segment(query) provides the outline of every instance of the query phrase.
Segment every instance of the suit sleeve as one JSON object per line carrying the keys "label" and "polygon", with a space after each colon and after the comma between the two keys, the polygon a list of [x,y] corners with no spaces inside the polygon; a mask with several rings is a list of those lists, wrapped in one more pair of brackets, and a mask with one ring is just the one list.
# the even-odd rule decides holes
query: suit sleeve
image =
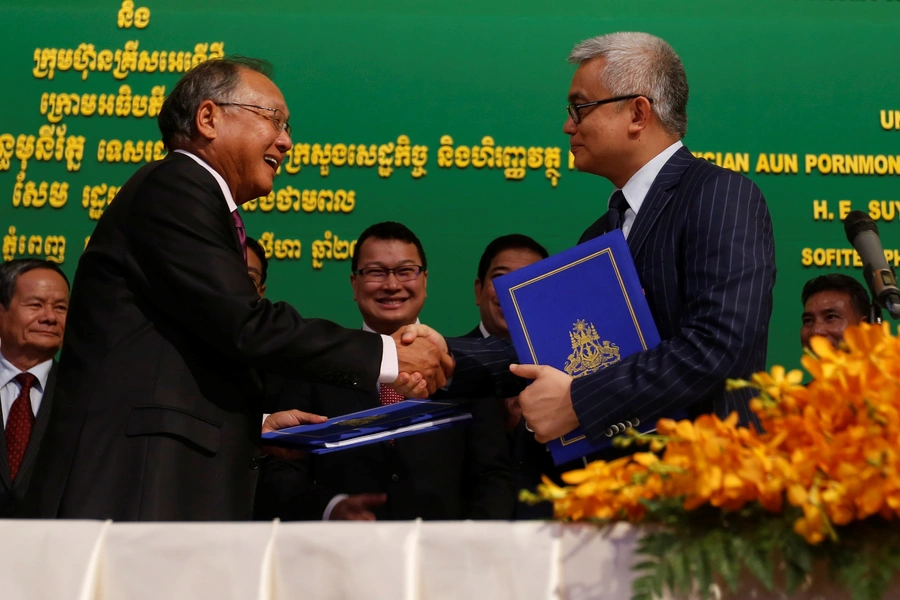
{"label": "suit sleeve", "polygon": [[259,300],[236,246],[231,217],[212,176],[199,166],[188,168],[182,163],[173,161],[154,170],[138,188],[127,219],[129,268],[137,269],[142,296],[169,319],[216,351],[256,367],[287,375],[342,385],[375,387],[379,375],[383,345],[380,336],[360,331],[348,330],[328,321],[302,318],[289,304]]}
{"label": "suit sleeve", "polygon": [[[254,519],[259,520],[271,520],[277,518],[285,521],[320,520],[328,503],[335,494],[316,481],[315,470],[317,457],[311,453],[298,460],[288,460],[269,456],[260,467],[254,507]],[[293,379],[285,379],[267,374],[266,382],[271,391],[268,402],[272,410],[283,410],[296,409],[313,413],[317,412],[316,396],[313,386],[307,382]]]}
{"label": "suit sleeve", "polygon": [[[678,289],[662,289],[666,303],[680,303],[681,323],[676,334],[653,349],[633,355],[606,370],[572,381],[573,405],[581,425],[591,438],[599,438],[610,425],[638,417],[643,421],[656,419],[699,404],[704,411],[712,408],[702,403],[723,395],[726,377],[748,377],[754,369],[763,368],[775,275],[774,241],[770,217],[762,193],[751,181],[735,173],[722,171],[702,184],[694,195],[684,200],[691,202],[684,235],[684,255],[677,260],[683,275]],[[729,397],[726,413],[737,409],[742,422],[753,421],[745,397],[742,402]]]}
{"label": "suit sleeve", "polygon": [[448,389],[442,393],[447,397],[458,398],[482,397],[489,395],[504,398],[518,395],[525,386],[526,381],[512,374],[509,368],[510,364],[518,361],[514,347],[510,341],[498,337],[493,336],[486,338],[447,338],[448,347],[456,362],[456,367]]}
{"label": "suit sleeve", "polygon": [[473,417],[467,436],[467,451],[464,518],[504,520],[512,518],[516,503],[517,491],[513,472],[511,452],[502,421],[502,412],[497,398],[490,397],[477,400],[472,406]]}

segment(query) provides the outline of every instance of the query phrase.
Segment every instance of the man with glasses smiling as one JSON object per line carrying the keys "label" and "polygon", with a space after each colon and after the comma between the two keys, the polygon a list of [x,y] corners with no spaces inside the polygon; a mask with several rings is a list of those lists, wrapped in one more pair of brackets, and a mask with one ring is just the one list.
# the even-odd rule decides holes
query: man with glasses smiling
{"label": "man with glasses smiling", "polygon": [[[248,59],[223,59],[204,62],[185,74],[165,100],[157,121],[169,156],[141,168],[120,190],[115,201],[98,222],[76,270],[54,406],[33,484],[38,516],[127,520],[227,520],[250,519],[261,452],[257,445],[265,398],[257,369],[344,386],[370,388],[381,382],[409,395],[424,396],[443,386],[453,364],[432,341],[412,338],[403,344],[400,331],[384,335],[342,328],[324,320],[302,318],[291,306],[262,299],[247,272],[247,236],[237,207],[272,190],[275,174],[292,144],[285,98],[270,78],[267,63]],[[269,416],[263,430],[320,420],[318,416],[285,410]]]}
{"label": "man with glasses smiling", "polygon": [[[257,498],[256,518],[357,520],[456,519],[509,519],[513,513],[516,489],[512,471],[512,462],[504,431],[499,403],[482,399],[472,405],[472,420],[454,427],[307,458],[306,466],[279,460],[263,466]],[[365,330],[377,333],[392,332],[417,322],[426,298],[428,275],[426,254],[416,234],[398,222],[382,222],[369,227],[360,235],[352,258],[350,284]],[[281,388],[275,408],[298,408],[331,418],[403,400],[385,385],[347,389],[295,380],[286,382]]]}
{"label": "man with glasses smiling", "polygon": [[[599,36],[577,44],[568,59],[577,66],[570,86],[564,132],[568,135],[576,168],[608,179],[615,188],[608,200],[608,210],[580,236],[579,243],[620,228],[625,236],[662,341],[656,348],[637,353],[603,370],[578,379],[547,366],[519,365],[512,368],[519,377],[535,380],[518,396],[524,417],[542,443],[563,435],[580,426],[592,439],[605,440],[608,428],[635,418],[648,423],[683,409],[692,415],[714,412],[723,418],[735,410],[744,425],[756,420],[749,410],[749,390],[725,394],[726,378],[745,378],[766,367],[766,346],[776,268],[772,224],[762,192],[748,178],[694,157],[681,141],[687,130],[688,83],[681,59],[665,41],[650,34],[625,32]],[[489,372],[500,396],[515,394],[499,371],[500,341],[483,343],[481,349],[455,340],[450,343],[458,363],[451,392],[459,393]]]}

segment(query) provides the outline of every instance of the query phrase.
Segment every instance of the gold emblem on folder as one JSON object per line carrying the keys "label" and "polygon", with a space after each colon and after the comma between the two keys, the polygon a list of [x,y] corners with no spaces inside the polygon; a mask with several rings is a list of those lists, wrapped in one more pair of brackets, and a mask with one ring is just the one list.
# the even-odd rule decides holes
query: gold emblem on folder
{"label": "gold emblem on folder", "polygon": [[360,427],[364,426],[381,419],[383,415],[372,415],[372,416],[361,418],[344,420],[335,423],[335,425],[341,426],[354,427]]}
{"label": "gold emblem on folder", "polygon": [[582,377],[603,369],[621,360],[619,347],[607,340],[601,340],[593,323],[588,323],[584,320],[579,319],[574,324],[574,328],[569,334],[573,352],[568,356],[564,369],[566,373],[575,378]]}

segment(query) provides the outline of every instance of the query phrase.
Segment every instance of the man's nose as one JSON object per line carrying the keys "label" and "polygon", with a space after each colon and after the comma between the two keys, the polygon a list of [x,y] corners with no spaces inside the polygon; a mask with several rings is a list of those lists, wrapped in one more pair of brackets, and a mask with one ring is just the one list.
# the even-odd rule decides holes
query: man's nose
{"label": "man's nose", "polygon": [[563,128],[563,132],[567,135],[571,136],[577,133],[577,127],[574,121],[571,116],[572,115],[567,115]]}
{"label": "man's nose", "polygon": [[286,153],[291,149],[293,145],[291,137],[286,130],[282,130],[279,134],[275,141],[276,146],[281,152]]}

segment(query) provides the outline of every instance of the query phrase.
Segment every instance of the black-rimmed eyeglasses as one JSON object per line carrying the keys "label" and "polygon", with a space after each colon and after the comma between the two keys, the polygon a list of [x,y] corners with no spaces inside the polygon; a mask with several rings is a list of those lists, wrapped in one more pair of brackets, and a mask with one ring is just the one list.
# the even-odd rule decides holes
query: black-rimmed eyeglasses
{"label": "black-rimmed eyeglasses", "polygon": [[390,274],[393,273],[398,282],[405,282],[414,280],[424,271],[424,267],[420,265],[404,265],[391,269],[380,267],[368,267],[353,271],[354,274],[362,277],[365,282],[380,283],[386,281]]}
{"label": "black-rimmed eyeglasses", "polygon": [[[273,125],[278,133],[285,131],[290,138],[292,133],[292,129],[285,114],[279,109],[244,103],[224,102],[216,102],[216,106],[234,106],[246,109],[270,121]],[[261,114],[251,110],[256,109],[271,112],[271,116],[265,114]]]}
{"label": "black-rimmed eyeglasses", "polygon": [[629,95],[619,96],[602,100],[579,104],[575,104],[571,103],[567,105],[567,110],[574,123],[577,124],[581,122],[582,118],[580,110],[584,108],[594,106],[621,101],[635,99],[641,97],[646,98],[652,105],[653,99],[641,94],[633,94]]}

